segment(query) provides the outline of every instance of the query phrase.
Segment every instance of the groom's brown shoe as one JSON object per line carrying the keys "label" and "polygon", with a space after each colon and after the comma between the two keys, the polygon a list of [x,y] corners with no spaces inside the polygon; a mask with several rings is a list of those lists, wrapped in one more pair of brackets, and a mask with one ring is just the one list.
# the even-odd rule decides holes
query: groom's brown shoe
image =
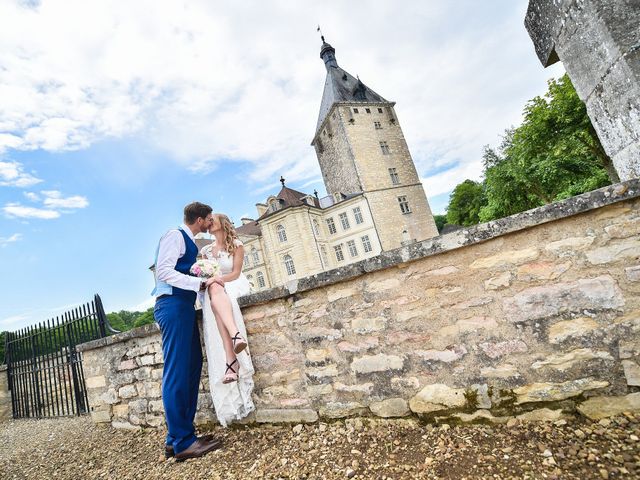
{"label": "groom's brown shoe", "polygon": [[181,462],[188,459],[201,457],[212,451],[221,447],[222,443],[220,440],[205,440],[201,438],[198,438],[186,449],[175,455],[176,462]]}
{"label": "groom's brown shoe", "polygon": [[[172,457],[174,457],[175,453],[174,452],[173,446],[169,445],[165,445],[165,458],[168,459]],[[211,434],[206,434],[196,438],[200,438],[204,440],[210,441],[214,439],[213,435]]]}

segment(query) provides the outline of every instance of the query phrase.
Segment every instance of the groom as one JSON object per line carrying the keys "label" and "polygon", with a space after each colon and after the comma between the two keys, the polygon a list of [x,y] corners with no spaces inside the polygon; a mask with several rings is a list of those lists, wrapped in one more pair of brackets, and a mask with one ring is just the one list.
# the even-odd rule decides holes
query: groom
{"label": "groom", "polygon": [[198,250],[194,238],[197,233],[207,232],[213,221],[212,207],[198,202],[194,202],[184,207],[184,223],[179,229],[171,230],[161,238],[156,252],[155,267],[156,286],[152,294],[156,296],[154,316],[161,329],[164,361],[162,385],[162,394],[168,431],[166,442],[166,454],[179,461],[202,456],[220,447],[222,442],[209,436],[196,437],[193,422],[196,410],[202,363],[202,352],[194,305],[198,291],[202,291],[218,281],[212,278],[205,280],[189,275],[190,268],[196,261]]}

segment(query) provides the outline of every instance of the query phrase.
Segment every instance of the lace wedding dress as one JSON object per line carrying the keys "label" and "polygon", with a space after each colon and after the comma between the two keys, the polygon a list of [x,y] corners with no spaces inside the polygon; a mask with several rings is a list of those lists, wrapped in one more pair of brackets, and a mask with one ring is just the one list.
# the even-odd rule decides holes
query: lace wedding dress
{"label": "lace wedding dress", "polygon": [[[222,341],[211,306],[208,292],[202,295],[201,302],[203,310],[203,331],[208,370],[209,384],[216,416],[221,425],[225,427],[234,420],[242,419],[255,409],[251,396],[254,386],[253,378],[254,370],[248,346],[244,351],[236,356],[239,364],[238,381],[226,384],[222,383],[226,365],[226,358]],[[243,337],[247,338],[246,329],[237,298],[250,292],[251,285],[242,272],[236,280],[225,283],[225,290],[230,298],[235,322]],[[225,251],[214,253],[214,243],[202,248],[201,253],[204,258],[214,259],[218,261],[222,274],[229,274],[233,268],[233,258]],[[240,241],[236,239],[236,245],[243,245]]]}

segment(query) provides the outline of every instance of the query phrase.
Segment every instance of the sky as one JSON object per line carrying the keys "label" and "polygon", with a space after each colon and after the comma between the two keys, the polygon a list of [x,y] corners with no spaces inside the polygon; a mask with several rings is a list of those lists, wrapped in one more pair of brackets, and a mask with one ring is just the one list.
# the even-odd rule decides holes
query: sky
{"label": "sky", "polygon": [[327,41],[335,48],[338,64],[385,98],[396,102],[396,111],[433,212],[444,213],[452,189],[467,178],[480,181],[482,146],[498,144],[505,129],[520,122],[526,101],[545,92],[548,80],[564,74],[561,64],[543,70],[523,24],[528,0],[322,1],[154,1],[0,0],[0,330],[15,330],[55,316],[100,294],[107,311],[147,309],[151,304],[152,275],[148,270],[160,235],[180,224],[184,205],[194,200],[204,201],[239,224],[242,217],[256,218],[255,204],[278,192],[282,174],[291,189],[325,192],[312,142],[326,71],[319,54],[321,42],[316,29],[319,24]]}

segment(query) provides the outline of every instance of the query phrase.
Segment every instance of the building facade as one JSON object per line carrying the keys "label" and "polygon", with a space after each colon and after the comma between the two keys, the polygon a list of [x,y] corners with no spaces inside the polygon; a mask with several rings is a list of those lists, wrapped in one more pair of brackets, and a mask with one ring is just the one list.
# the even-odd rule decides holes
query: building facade
{"label": "building facade", "polygon": [[394,109],[395,103],[388,101],[337,65],[334,48],[323,40],[320,55],[325,64],[327,73],[316,130],[311,144],[315,149],[328,195],[322,198],[286,187],[284,178],[279,193],[256,205],[258,215],[256,219],[242,219],[242,225],[236,229],[245,245],[245,259],[243,269],[256,290],[282,285],[290,281],[358,261],[413,241],[419,241],[438,235],[429,205]]}

